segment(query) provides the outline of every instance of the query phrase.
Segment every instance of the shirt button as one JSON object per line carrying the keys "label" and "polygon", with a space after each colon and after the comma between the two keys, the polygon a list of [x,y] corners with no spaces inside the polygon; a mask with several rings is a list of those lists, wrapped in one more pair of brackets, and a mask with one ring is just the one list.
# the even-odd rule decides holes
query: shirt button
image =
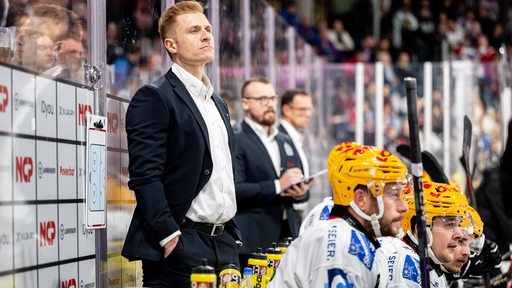
{"label": "shirt button", "polygon": [[208,176],[210,173],[209,169],[205,169],[203,173],[204,173],[204,175]]}

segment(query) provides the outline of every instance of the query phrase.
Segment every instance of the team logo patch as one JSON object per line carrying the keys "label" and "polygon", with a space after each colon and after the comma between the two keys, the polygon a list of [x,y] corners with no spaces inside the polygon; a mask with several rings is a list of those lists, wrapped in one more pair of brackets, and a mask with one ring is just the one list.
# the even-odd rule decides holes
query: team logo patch
{"label": "team logo patch", "polygon": [[284,151],[287,156],[293,156],[294,154],[294,152],[292,146],[287,143],[284,143]]}
{"label": "team logo patch", "polygon": [[320,213],[318,220],[328,220],[330,215],[331,207],[331,205],[328,205],[324,206]]}
{"label": "team logo patch", "polygon": [[357,257],[363,264],[367,269],[371,270],[374,262],[375,256],[375,248],[368,238],[363,234],[352,229],[350,246],[348,252],[353,255]]}
{"label": "team logo patch", "polygon": [[351,288],[355,286],[349,281],[349,280],[346,273],[342,270],[338,268],[334,268],[327,271],[328,275],[328,283],[324,284],[324,288],[333,288],[331,287],[340,288]]}
{"label": "team logo patch", "polygon": [[415,259],[409,255],[406,255],[406,257],[404,263],[404,267],[402,273],[403,278],[407,279],[416,283],[420,284],[421,281],[419,271],[419,260]]}

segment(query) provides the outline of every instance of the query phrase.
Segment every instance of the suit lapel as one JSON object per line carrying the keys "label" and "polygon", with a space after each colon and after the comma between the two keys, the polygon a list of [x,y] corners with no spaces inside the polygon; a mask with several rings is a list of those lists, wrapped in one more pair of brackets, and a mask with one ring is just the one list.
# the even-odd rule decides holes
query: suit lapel
{"label": "suit lapel", "polygon": [[176,95],[183,100],[192,113],[196,121],[200,127],[204,138],[208,146],[209,150],[211,150],[210,148],[209,137],[207,127],[202,116],[195,103],[188,91],[184,85],[179,79],[172,71],[172,68],[167,72],[166,76],[174,90]]}
{"label": "suit lapel", "polygon": [[223,120],[225,126],[228,133],[228,138],[230,149],[233,154],[235,150],[234,135],[235,134],[233,134],[230,120],[228,111],[226,111],[225,105],[220,97],[214,93],[212,96],[212,98]]}
{"label": "suit lapel", "polygon": [[[250,126],[244,121],[242,123],[242,129],[245,134],[251,141],[251,142],[255,144],[258,150],[259,154],[266,158],[263,162],[268,163],[268,168],[266,168],[270,171],[274,171],[274,175],[275,173],[276,175],[274,166],[271,158],[266,148],[258,136]],[[253,153],[257,153],[256,151]],[[275,176],[279,176],[281,175],[277,175]]]}

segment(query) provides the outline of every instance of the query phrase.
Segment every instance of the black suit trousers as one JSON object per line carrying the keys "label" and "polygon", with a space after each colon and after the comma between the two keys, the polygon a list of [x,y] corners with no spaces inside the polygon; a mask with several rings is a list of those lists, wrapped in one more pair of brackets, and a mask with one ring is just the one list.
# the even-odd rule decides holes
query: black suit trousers
{"label": "black suit trousers", "polygon": [[[201,265],[201,259],[208,259],[208,265],[214,267],[217,275],[226,264],[234,264],[238,266],[238,248],[232,235],[226,230],[221,236],[211,236],[201,231],[191,228],[180,228],[182,234],[176,247],[173,251],[167,258],[160,261],[154,261],[142,260],[143,276],[143,287],[166,287],[187,288],[191,287],[190,277],[193,267]],[[186,275],[181,271],[190,271]]]}

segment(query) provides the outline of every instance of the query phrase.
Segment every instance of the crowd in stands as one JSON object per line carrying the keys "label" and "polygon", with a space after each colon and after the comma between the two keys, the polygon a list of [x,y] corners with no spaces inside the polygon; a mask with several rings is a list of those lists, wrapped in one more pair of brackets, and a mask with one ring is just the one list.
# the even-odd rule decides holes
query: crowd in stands
{"label": "crowd in stands", "polygon": [[[397,61],[401,53],[407,53],[413,62],[438,61],[444,60],[467,59],[488,62],[496,60],[498,56],[498,51],[504,42],[511,50],[511,27],[504,18],[505,12],[504,1],[492,0],[466,1],[449,0],[439,1],[385,0],[380,2],[381,19],[379,24],[380,30],[380,39],[374,39],[373,31],[367,28],[361,36],[361,29],[354,30],[346,29],[342,18],[333,19],[332,23],[322,20],[315,24],[311,24],[308,16],[298,14],[298,5],[296,1],[290,1],[284,4],[279,12],[280,16],[297,30],[300,35],[328,62],[370,62],[379,61],[384,53],[390,53],[393,60]],[[377,43],[369,54],[365,53],[368,43]],[[443,43],[447,44],[448,54],[443,54]],[[371,24],[373,17],[369,17],[366,22]],[[357,3],[371,1],[353,1]]]}

